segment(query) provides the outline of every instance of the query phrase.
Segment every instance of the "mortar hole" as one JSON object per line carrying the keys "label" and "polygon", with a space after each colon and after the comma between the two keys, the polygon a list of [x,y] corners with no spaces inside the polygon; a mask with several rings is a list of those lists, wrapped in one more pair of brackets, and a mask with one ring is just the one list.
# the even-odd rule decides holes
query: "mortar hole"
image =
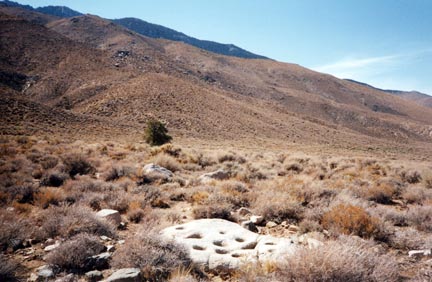
{"label": "mortar hole", "polygon": [[202,235],[198,233],[193,233],[195,234],[192,234],[186,237],[186,238],[191,239],[189,238],[200,239],[202,238]]}
{"label": "mortar hole", "polygon": [[206,249],[207,248],[196,245],[193,245],[193,247],[191,247],[195,250],[199,250],[202,251]]}
{"label": "mortar hole", "polygon": [[235,258],[238,258],[242,256],[241,254],[232,254],[231,256]]}
{"label": "mortar hole", "polygon": [[223,235],[224,234],[226,233],[223,231],[218,232]]}
{"label": "mortar hole", "polygon": [[240,238],[235,238],[235,241],[240,242],[244,242],[244,239]]}
{"label": "mortar hole", "polygon": [[228,251],[221,249],[216,249],[215,252],[219,254],[227,254],[228,252]]}
{"label": "mortar hole", "polygon": [[178,227],[174,229],[178,230],[183,230],[185,228],[183,227]]}
{"label": "mortar hole", "polygon": [[276,245],[272,242],[268,242],[266,243],[264,244],[266,245]]}
{"label": "mortar hole", "polygon": [[216,241],[215,241],[212,243],[216,246],[222,247],[225,246],[224,241],[220,240]]}
{"label": "mortar hole", "polygon": [[258,242],[251,242],[246,245],[241,248],[243,249],[254,249],[256,247],[257,243]]}

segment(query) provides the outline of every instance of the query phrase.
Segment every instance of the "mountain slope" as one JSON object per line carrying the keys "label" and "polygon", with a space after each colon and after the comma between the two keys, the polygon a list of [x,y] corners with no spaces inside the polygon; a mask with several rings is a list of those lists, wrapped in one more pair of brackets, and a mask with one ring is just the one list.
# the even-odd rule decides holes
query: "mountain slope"
{"label": "mountain slope", "polygon": [[[180,42],[148,38],[95,16],[88,15],[53,21],[44,26],[29,22],[17,17],[3,14],[0,18],[0,70],[4,73],[1,87],[14,99],[27,101],[53,111],[67,111],[73,115],[85,117],[87,122],[82,125],[93,130],[84,130],[76,136],[105,134],[112,125],[113,131],[110,137],[138,138],[149,118],[155,117],[166,121],[175,138],[191,138],[210,141],[226,141],[278,143],[344,147],[398,147],[420,148],[425,151],[431,143],[432,133],[432,110],[420,106],[384,92],[309,70],[297,65],[276,62],[271,60],[251,60],[220,55],[202,50]],[[3,127],[4,132],[15,128],[12,123]],[[48,119],[44,118],[40,125],[51,126]],[[38,129],[37,134],[43,134],[43,126]],[[67,128],[67,121],[60,125]],[[67,130],[58,130],[67,134]]]}
{"label": "mountain slope", "polygon": [[345,79],[345,80],[365,86],[370,88],[388,93],[416,103],[422,106],[426,106],[427,107],[432,108],[432,96],[416,91],[407,91],[393,90],[383,89],[377,88],[368,84],[349,79]]}
{"label": "mountain slope", "polygon": [[163,26],[154,24],[135,18],[123,18],[111,20],[114,22],[138,33],[149,37],[166,39],[176,41],[180,41],[187,44],[212,52],[219,54],[243,58],[256,59],[266,59],[266,57],[254,54],[232,44],[223,44],[211,41],[197,39],[186,35],[182,33]]}

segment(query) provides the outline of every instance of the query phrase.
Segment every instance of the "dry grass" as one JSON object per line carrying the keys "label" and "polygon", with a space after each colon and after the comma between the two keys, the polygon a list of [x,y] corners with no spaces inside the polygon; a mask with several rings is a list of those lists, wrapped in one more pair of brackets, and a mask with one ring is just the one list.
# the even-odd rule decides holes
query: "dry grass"
{"label": "dry grass", "polygon": [[43,213],[40,219],[42,223],[39,236],[44,239],[51,238],[57,236],[61,236],[65,238],[68,238],[80,233],[85,233],[97,235],[105,235],[112,238],[116,238],[116,232],[114,226],[109,222],[99,218],[89,208],[81,206],[61,206],[57,207],[52,207]]}
{"label": "dry grass", "polygon": [[0,253],[0,281],[7,281],[9,282],[22,281],[22,277],[19,276],[22,276],[18,273],[22,271],[22,266],[17,262],[13,260],[8,258],[4,255]]}
{"label": "dry grass", "polygon": [[29,238],[31,234],[31,227],[33,224],[27,219],[22,218],[12,212],[1,209],[0,212],[0,250],[4,250],[9,249],[15,250],[21,247],[24,240]]}
{"label": "dry grass", "polygon": [[98,237],[84,233],[80,233],[66,241],[49,253],[46,257],[46,261],[50,264],[58,267],[62,270],[66,270],[74,272],[80,272],[84,271],[91,270],[92,266],[88,262],[89,257],[99,254],[104,250],[105,246],[100,242]]}
{"label": "dry grass", "polygon": [[152,232],[148,230],[143,230],[130,239],[114,254],[112,265],[117,268],[135,267],[140,268],[146,281],[165,281],[175,270],[182,268],[187,268],[192,264],[186,252],[178,246],[162,241],[158,236],[156,232]]}
{"label": "dry grass", "polygon": [[324,228],[328,229],[336,234],[357,235],[361,237],[368,238],[372,237],[377,235],[380,229],[378,219],[370,216],[363,208],[355,206],[348,204],[339,204],[324,214],[322,223]]}
{"label": "dry grass", "polygon": [[397,270],[398,268],[396,262],[388,256],[380,254],[373,250],[372,246],[367,242],[345,237],[340,240],[327,242],[324,246],[314,249],[300,249],[294,255],[287,258],[277,273],[277,275],[281,281],[326,281],[330,282],[379,281],[398,281],[399,277]]}
{"label": "dry grass", "polygon": [[171,171],[174,172],[181,170],[181,164],[173,157],[169,155],[163,154],[158,154],[154,160],[154,163],[165,168],[166,168]]}

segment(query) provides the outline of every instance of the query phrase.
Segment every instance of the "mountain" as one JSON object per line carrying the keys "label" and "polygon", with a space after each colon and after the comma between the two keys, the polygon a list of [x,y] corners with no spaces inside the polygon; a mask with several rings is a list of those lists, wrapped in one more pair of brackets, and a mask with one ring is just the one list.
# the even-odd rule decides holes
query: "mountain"
{"label": "mountain", "polygon": [[427,107],[432,108],[432,96],[416,91],[407,91],[393,90],[383,89],[377,88],[368,84],[349,79],[345,80],[349,81],[381,91],[398,96],[402,98],[407,100],[412,101],[422,106],[426,106]]}
{"label": "mountain", "polygon": [[[380,148],[385,152],[407,152],[431,150],[432,130],[432,110],[377,89],[310,70],[297,65],[262,59],[251,60],[207,52],[182,42],[149,38],[97,16],[85,15],[69,18],[57,18],[44,26],[17,16],[17,7],[3,7],[0,14],[0,89],[2,93],[0,104],[7,109],[7,116],[2,116],[2,133],[30,132],[37,135],[58,132],[70,138],[94,138],[105,136],[110,139],[140,140],[146,121],[153,117],[165,121],[176,140],[200,140],[204,142],[227,141],[246,144],[294,144],[343,148]],[[10,105],[22,105],[27,111],[13,110]],[[20,13],[34,19],[37,12]]]}
{"label": "mountain", "polygon": [[[112,20],[112,21],[118,24],[147,37],[164,39],[176,41],[180,41],[205,50],[219,54],[244,58],[255,59],[267,59],[266,57],[252,53],[237,46],[232,44],[224,44],[211,41],[197,39],[186,35],[182,33],[163,26],[154,24],[135,18],[123,18]],[[84,15],[67,7],[61,6],[49,6],[36,8],[36,9],[28,5],[24,5],[11,1],[6,0],[1,2],[0,1],[0,6],[17,7],[32,11],[36,11],[48,15],[63,18],[69,18]]]}
{"label": "mountain", "polygon": [[232,44],[223,44],[211,41],[201,40],[188,36],[183,33],[174,30],[163,26],[154,24],[135,18],[123,18],[111,20],[114,22],[138,33],[153,38],[160,38],[170,40],[183,42],[202,49],[219,54],[243,58],[256,59],[267,59],[266,57],[254,54]]}
{"label": "mountain", "polygon": [[39,7],[35,9],[37,11],[42,13],[51,15],[64,18],[71,17],[79,16],[83,14],[64,6],[47,6],[45,7]]}

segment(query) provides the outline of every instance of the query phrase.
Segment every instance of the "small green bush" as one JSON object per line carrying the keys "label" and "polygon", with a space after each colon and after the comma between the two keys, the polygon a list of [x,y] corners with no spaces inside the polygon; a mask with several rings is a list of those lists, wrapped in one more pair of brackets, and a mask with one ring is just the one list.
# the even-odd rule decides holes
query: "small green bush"
{"label": "small green bush", "polygon": [[165,124],[157,120],[152,120],[148,121],[147,126],[145,133],[145,141],[152,146],[157,146],[162,145],[171,141],[172,137],[168,135],[168,131],[166,127],[165,128]]}

